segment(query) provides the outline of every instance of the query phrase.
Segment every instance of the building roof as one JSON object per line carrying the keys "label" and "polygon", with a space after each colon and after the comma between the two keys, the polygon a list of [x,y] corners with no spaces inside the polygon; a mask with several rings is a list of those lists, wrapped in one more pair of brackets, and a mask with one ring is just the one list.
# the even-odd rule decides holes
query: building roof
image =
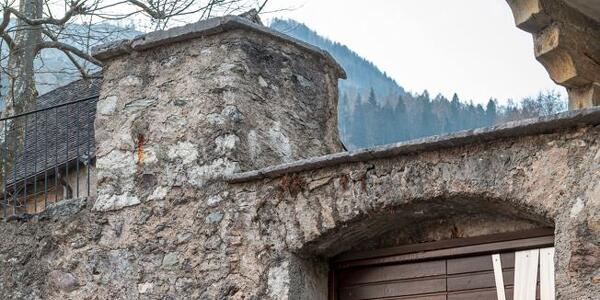
{"label": "building roof", "polygon": [[31,112],[19,115],[11,119],[16,129],[26,128],[20,144],[15,144],[16,138],[8,131],[7,155],[16,155],[15,163],[8,166],[6,180],[7,184],[20,181],[45,174],[53,175],[56,167],[61,167],[63,173],[68,161],[71,168],[75,166],[74,160],[86,161],[88,157],[92,158],[95,150],[94,135],[94,123],[96,111],[96,105],[101,79],[94,79],[86,80],[82,79],[51,91],[37,98],[36,109]]}
{"label": "building roof", "polygon": [[[98,97],[100,86],[102,80],[99,78],[88,79],[90,80],[83,79],[77,80],[37,97],[36,109],[45,108],[77,100],[92,97]],[[93,76],[101,75],[98,73]]]}

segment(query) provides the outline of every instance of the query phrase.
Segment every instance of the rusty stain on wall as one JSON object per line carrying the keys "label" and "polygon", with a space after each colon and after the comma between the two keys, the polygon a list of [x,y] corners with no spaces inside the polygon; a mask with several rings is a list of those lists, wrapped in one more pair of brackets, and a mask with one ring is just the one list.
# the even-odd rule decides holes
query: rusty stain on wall
{"label": "rusty stain on wall", "polygon": [[143,164],[144,156],[144,151],[143,147],[144,143],[144,135],[140,133],[139,135],[138,133],[137,144],[137,164]]}

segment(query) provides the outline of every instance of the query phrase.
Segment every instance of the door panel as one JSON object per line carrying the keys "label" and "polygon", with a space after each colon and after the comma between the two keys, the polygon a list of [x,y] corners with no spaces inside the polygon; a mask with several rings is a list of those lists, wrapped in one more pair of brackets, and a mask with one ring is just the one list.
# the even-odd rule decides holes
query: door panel
{"label": "door panel", "polygon": [[[461,254],[461,248],[432,249],[440,253],[451,253],[435,259],[382,264],[389,261],[391,250],[376,250],[387,255],[382,259],[375,257],[365,257],[355,261],[357,267],[353,267],[353,262],[342,261],[332,278],[336,278],[332,284],[335,291],[332,300],[379,299],[459,300],[497,300],[502,291],[496,289],[496,282],[504,282],[503,288],[506,300],[519,300],[540,299],[540,294],[544,295],[543,300],[554,300],[554,267],[553,260],[554,252],[552,247],[547,247],[548,239],[544,240],[543,248],[524,248],[532,246],[531,239],[522,239],[524,247],[519,247],[520,240],[507,241],[511,245],[516,245],[516,249],[512,251],[502,248],[503,253],[499,253],[500,261],[496,258],[497,273],[494,272],[494,264],[492,259],[493,249],[486,249],[484,253],[469,253]],[[429,257],[426,251],[422,251],[413,257]],[[383,262],[379,264],[369,265],[364,262]],[[540,278],[543,279],[543,293],[540,288]],[[406,250],[402,251],[402,257],[406,257]],[[515,296],[515,284],[519,295]],[[535,240],[543,240],[537,236]],[[502,281],[497,280],[501,276]],[[419,245],[420,250],[424,247]]]}
{"label": "door panel", "polygon": [[[469,272],[486,271],[493,270],[493,265],[490,259],[490,255],[481,255],[477,256],[472,256],[460,258],[448,259],[448,274],[471,273]],[[502,253],[501,256],[502,265],[503,269],[514,268],[514,252],[510,252],[508,253]]]}
{"label": "door panel", "polygon": [[345,271],[340,271],[339,276],[340,284],[345,286],[372,282],[378,282],[417,278],[440,275],[446,275],[446,265],[444,261],[432,261],[428,262],[407,264],[361,268]]}
{"label": "door panel", "polygon": [[[462,275],[449,277],[447,279],[447,291],[455,291],[475,289],[488,288],[496,288],[494,272],[490,271],[481,273],[469,274]],[[513,281],[514,271],[504,271],[503,274],[504,282],[505,286],[512,285]]]}
{"label": "door panel", "polygon": [[374,299],[388,297],[392,297],[414,295],[420,295],[445,291],[446,285],[445,278],[441,278],[429,279],[425,278],[416,280],[394,282],[390,282],[374,284],[368,284],[356,286],[345,287],[341,288],[340,293],[341,299],[353,300],[358,299]]}

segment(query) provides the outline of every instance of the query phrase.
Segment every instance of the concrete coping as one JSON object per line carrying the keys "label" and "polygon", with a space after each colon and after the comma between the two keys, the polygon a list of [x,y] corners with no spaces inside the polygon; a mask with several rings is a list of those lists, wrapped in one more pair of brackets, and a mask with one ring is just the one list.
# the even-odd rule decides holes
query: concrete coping
{"label": "concrete coping", "polygon": [[161,30],[140,35],[132,39],[126,39],[100,45],[92,48],[92,56],[101,61],[135,52],[141,52],[153,48],[174,43],[222,33],[233,30],[239,29],[251,31],[271,37],[285,43],[288,43],[323,58],[327,62],[336,70],[338,78],[346,79],[346,75],[345,71],[327,51],[272,29],[255,23],[246,18],[230,15],[229,16],[219,17],[209,19],[186,25],[165,30]]}
{"label": "concrete coping", "polygon": [[305,159],[246,172],[227,175],[223,179],[230,183],[239,183],[271,178],[276,178],[288,174],[314,170],[340,165],[346,163],[360,162],[406,155],[423,152],[487,142],[503,139],[552,133],[564,129],[582,126],[594,126],[600,124],[600,107],[565,112],[553,115],[504,123],[493,127],[472,129],[449,134],[424,138],[358,150],[338,153]]}

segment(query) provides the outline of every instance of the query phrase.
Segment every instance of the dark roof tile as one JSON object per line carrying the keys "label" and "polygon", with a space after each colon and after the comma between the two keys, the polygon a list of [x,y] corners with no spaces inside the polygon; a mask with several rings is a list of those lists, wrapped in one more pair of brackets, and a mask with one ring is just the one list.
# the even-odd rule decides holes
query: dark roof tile
{"label": "dark roof tile", "polygon": [[[8,133],[8,156],[16,153],[15,164],[8,167],[6,179],[8,184],[28,178],[54,174],[55,168],[60,167],[64,172],[67,161],[71,167],[75,166],[74,160],[86,161],[87,157],[93,157],[95,148],[94,139],[94,124],[98,91],[101,83],[101,79],[82,80],[82,79],[51,91],[37,98],[36,112],[14,119],[14,129],[21,131],[26,128],[19,145],[15,143],[14,135]],[[71,103],[83,99],[87,100]]]}

